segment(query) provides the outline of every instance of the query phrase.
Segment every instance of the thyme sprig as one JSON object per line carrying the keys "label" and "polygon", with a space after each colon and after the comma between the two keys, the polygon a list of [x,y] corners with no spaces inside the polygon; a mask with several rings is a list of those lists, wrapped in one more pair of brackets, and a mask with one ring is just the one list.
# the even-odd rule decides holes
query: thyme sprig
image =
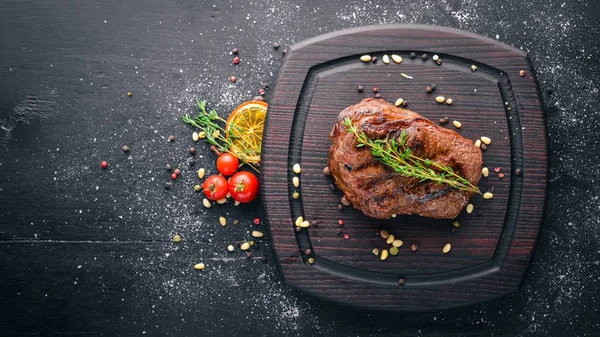
{"label": "thyme sprig", "polygon": [[370,148],[372,155],[381,162],[403,176],[419,179],[419,182],[432,181],[441,184],[445,184],[455,189],[467,191],[481,194],[480,190],[466,179],[455,173],[451,167],[439,164],[430,159],[420,157],[415,155],[410,148],[406,145],[408,136],[405,130],[402,131],[398,140],[387,137],[383,139],[371,139],[363,132],[359,132],[350,119],[346,118],[343,124],[347,132],[353,133],[357,139],[357,148],[366,147]]}
{"label": "thyme sprig", "polygon": [[232,140],[236,138],[232,131],[237,127],[236,125],[230,126],[230,130],[228,131],[219,124],[227,124],[227,120],[221,118],[213,107],[208,111],[206,106],[207,102],[204,100],[197,100],[198,113],[193,116],[186,114],[182,117],[182,121],[187,124],[204,132],[206,136],[204,139],[209,144],[214,145],[219,152],[228,152],[234,155],[240,159],[242,163],[246,164],[258,172],[258,168],[247,161],[247,157],[242,153],[235,153],[229,150],[233,145]]}

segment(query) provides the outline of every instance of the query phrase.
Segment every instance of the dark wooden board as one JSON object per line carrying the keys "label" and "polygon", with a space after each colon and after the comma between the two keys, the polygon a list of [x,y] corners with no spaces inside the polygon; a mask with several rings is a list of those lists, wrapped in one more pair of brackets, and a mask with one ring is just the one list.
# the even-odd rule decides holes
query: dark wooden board
{"label": "dark wooden board", "polygon": [[[320,36],[292,46],[281,69],[271,98],[263,145],[262,190],[265,207],[277,257],[286,282],[292,286],[319,297],[357,306],[395,310],[428,310],[468,305],[494,298],[517,290],[535,245],[545,206],[547,175],[547,143],[541,99],[533,70],[524,52],[484,37],[449,28],[415,25],[385,25],[355,28]],[[372,219],[351,208],[337,209],[342,192],[330,190],[331,179],[323,175],[322,170],[326,165],[330,143],[328,136],[339,112],[348,106],[373,95],[372,87],[377,87],[384,98],[393,103],[399,96],[409,101],[409,108],[433,120],[445,117],[460,121],[463,126],[458,132],[471,140],[487,135],[493,142],[484,153],[484,164],[492,173],[479,184],[482,191],[494,191],[493,200],[483,200],[479,195],[471,198],[476,210],[470,215],[463,212],[457,219],[462,225],[454,231],[451,220],[436,220],[413,216],[403,216],[383,221]],[[399,254],[382,261],[371,253],[374,248],[389,248],[376,233],[383,227],[404,241]],[[296,233],[293,221],[301,215],[314,224],[309,229]],[[294,163],[302,164],[301,186],[297,189],[291,184]],[[383,54],[397,54],[403,57],[402,64],[382,64]],[[376,64],[360,62],[359,57],[365,53],[380,58]],[[451,106],[434,103],[437,95],[453,98],[454,102]],[[438,86],[433,94],[426,94],[424,88],[433,83]],[[441,66],[431,61],[435,53],[444,60]],[[442,247],[447,243],[453,244],[450,253],[442,254]],[[505,175],[501,180],[493,170],[498,166]],[[302,195],[297,201],[290,197],[295,189]],[[416,253],[408,249],[413,242],[420,247]],[[366,88],[362,94],[355,89],[358,83]],[[430,55],[426,62],[419,57],[423,53]],[[419,55],[414,60],[409,57],[410,51]],[[525,76],[519,76],[520,69],[527,71]],[[517,168],[524,172],[518,176],[514,173]],[[337,225],[339,218],[344,220],[344,226]],[[400,72],[410,75],[412,79],[401,76]]]}

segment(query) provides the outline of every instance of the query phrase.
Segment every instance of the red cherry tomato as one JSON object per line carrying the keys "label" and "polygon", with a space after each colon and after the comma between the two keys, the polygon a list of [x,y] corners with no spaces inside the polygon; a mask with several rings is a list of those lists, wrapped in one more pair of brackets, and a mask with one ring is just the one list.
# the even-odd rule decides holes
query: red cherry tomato
{"label": "red cherry tomato", "polygon": [[229,191],[232,197],[237,201],[241,203],[246,203],[250,202],[256,198],[258,194],[259,188],[259,182],[256,176],[250,172],[246,171],[241,171],[232,176],[229,181]]}
{"label": "red cherry tomato", "polygon": [[228,191],[228,183],[226,179],[222,176],[218,175],[212,175],[205,180],[203,184],[203,191],[207,198],[211,200],[218,200],[223,198],[227,195]]}
{"label": "red cherry tomato", "polygon": [[239,161],[237,157],[230,153],[223,153],[218,157],[216,162],[218,171],[225,176],[230,176],[237,171],[239,165]]}

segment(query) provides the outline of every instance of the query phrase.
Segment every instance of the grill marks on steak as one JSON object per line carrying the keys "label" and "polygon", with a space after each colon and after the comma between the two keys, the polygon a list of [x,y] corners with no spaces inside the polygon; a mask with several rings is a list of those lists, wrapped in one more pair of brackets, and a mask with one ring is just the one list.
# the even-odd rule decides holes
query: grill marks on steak
{"label": "grill marks on steak", "polygon": [[427,119],[412,111],[399,108],[381,99],[368,98],[345,109],[339,114],[337,123],[331,132],[330,137],[332,142],[328,166],[338,186],[355,207],[371,217],[383,219],[388,218],[394,214],[413,214],[435,218],[455,218],[471,198],[471,192],[457,190],[449,186],[429,181],[420,182],[417,178],[403,177],[373,157],[369,148],[365,147],[358,148],[355,136],[347,131],[343,125],[344,119],[348,116],[359,132],[363,131],[371,139],[382,139],[387,137],[399,139],[402,129],[407,132],[407,145],[416,155],[450,167],[457,173],[476,186],[479,182],[482,159],[481,151],[472,142],[452,130],[442,128]]}

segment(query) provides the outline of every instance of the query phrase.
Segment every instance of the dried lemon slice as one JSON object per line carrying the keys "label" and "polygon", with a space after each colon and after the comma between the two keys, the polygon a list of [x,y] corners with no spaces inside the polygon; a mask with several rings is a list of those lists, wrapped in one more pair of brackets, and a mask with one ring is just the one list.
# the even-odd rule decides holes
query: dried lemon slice
{"label": "dried lemon slice", "polygon": [[241,104],[232,112],[227,121],[226,128],[226,137],[231,144],[228,150],[244,161],[250,164],[259,165],[261,152],[262,139],[268,104],[262,101],[249,101]]}

